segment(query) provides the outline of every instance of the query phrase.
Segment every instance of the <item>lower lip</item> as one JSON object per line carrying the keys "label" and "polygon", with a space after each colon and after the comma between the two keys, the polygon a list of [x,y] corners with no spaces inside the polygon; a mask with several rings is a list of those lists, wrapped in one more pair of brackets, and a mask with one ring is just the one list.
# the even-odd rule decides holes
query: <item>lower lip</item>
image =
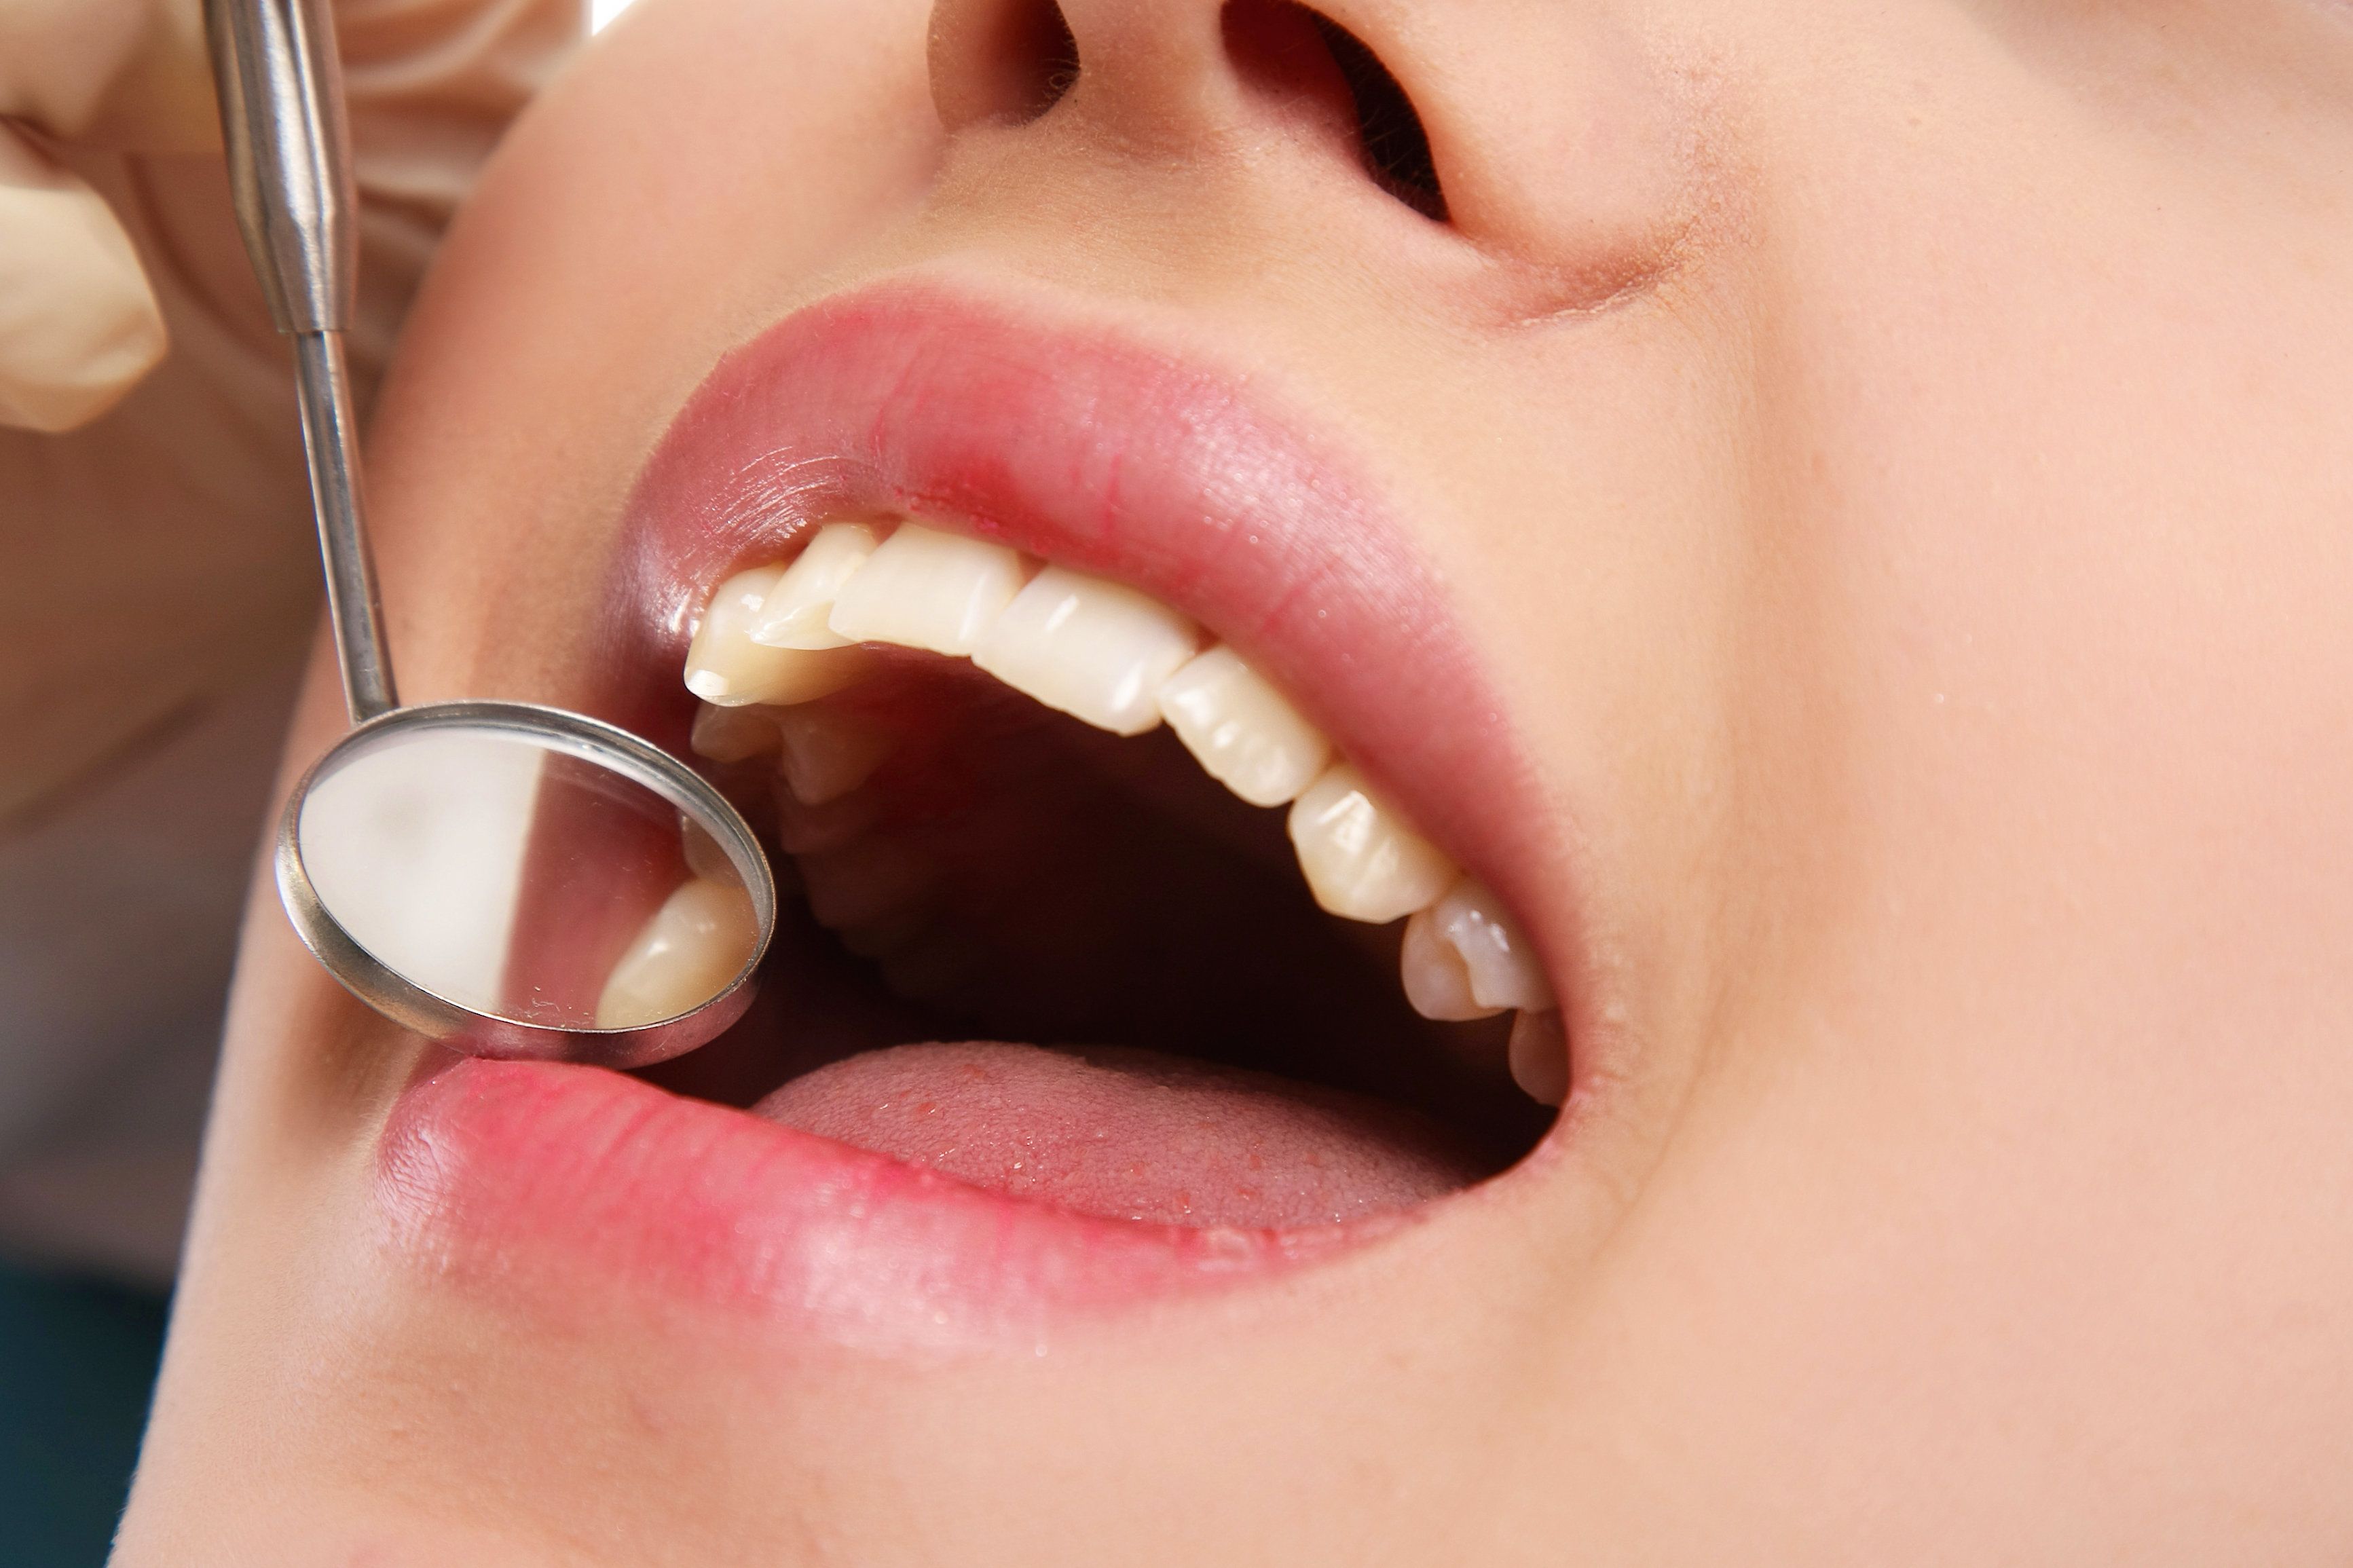
{"label": "lower lip", "polygon": [[564,1300],[585,1275],[755,1317],[807,1342],[885,1354],[1041,1351],[1059,1328],[1147,1301],[1249,1283],[1354,1247],[1411,1221],[1391,1217],[1304,1230],[1196,1229],[1099,1219],[998,1195],[889,1159],[593,1068],[468,1058],[414,1083],[398,1100],[379,1148],[376,1197],[391,1247],[446,1278],[504,1296]]}

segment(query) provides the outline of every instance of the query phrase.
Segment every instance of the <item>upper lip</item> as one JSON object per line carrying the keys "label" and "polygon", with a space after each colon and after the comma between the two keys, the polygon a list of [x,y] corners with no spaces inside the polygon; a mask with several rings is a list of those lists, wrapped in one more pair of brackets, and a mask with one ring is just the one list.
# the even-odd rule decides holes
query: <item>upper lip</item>
{"label": "upper lip", "polygon": [[[807,529],[841,515],[914,514],[1133,585],[1186,614],[1247,655],[1429,835],[1521,911],[1547,952],[1567,951],[1556,859],[1530,772],[1437,574],[1345,439],[1252,393],[1240,377],[1120,325],[939,277],[913,275],[867,285],[805,307],[724,356],[690,397],[638,476],[620,538],[619,625],[608,681],[619,721],[676,743],[692,710],[676,676],[703,594],[734,569],[786,556]],[[1555,979],[1574,1033],[1577,988]]]}

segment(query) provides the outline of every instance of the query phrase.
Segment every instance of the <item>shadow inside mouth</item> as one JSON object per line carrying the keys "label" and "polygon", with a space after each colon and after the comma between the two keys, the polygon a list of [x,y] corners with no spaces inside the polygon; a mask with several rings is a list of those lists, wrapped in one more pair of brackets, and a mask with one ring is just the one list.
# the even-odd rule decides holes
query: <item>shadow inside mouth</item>
{"label": "shadow inside mouth", "polygon": [[[672,1091],[750,1110],[976,1183],[1126,1217],[1214,1224],[1338,1219],[1407,1205],[1508,1168],[1540,1140],[1554,1114],[1515,1089],[1504,1059],[1510,1017],[1439,1024],[1416,1015],[1398,983],[1401,923],[1372,927],[1325,914],[1308,894],[1277,813],[1250,807],[1202,773],[1166,730],[1123,739],[1050,710],[955,660],[893,650],[883,671],[826,702],[845,718],[885,737],[889,756],[855,791],[810,809],[797,802],[766,757],[712,770],[770,845],[784,905],[758,996],[743,1021],[709,1047],[641,1075]],[[1263,1203],[1234,1203],[1235,1171],[1265,1173]],[[937,1042],[955,1051],[910,1054],[893,1048]]]}

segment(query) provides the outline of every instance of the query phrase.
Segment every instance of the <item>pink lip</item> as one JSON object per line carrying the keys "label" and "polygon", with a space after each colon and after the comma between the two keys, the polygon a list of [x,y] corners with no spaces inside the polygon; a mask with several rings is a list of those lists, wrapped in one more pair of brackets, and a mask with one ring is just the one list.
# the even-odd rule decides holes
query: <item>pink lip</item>
{"label": "pink lip", "polygon": [[[607,716],[677,744],[691,710],[675,676],[701,596],[733,568],[784,555],[801,531],[843,514],[915,513],[1141,587],[1232,643],[1304,706],[1337,744],[1465,864],[1525,910],[1558,852],[1538,837],[1535,793],[1439,581],[1336,443],[1314,439],[1224,377],[1114,329],[1069,323],[937,283],[899,280],[841,295],[800,311],[722,359],[677,417],[639,478],[623,534],[621,620],[607,680]],[[1392,1228],[1394,1222],[1315,1232],[1205,1232],[1097,1220],[1003,1197],[596,1069],[470,1062],[407,1090],[381,1146],[379,1193],[400,1245],[446,1261],[543,1257],[742,1307],[826,1341],[872,1348],[1032,1343],[1058,1316],[1261,1275]]]}

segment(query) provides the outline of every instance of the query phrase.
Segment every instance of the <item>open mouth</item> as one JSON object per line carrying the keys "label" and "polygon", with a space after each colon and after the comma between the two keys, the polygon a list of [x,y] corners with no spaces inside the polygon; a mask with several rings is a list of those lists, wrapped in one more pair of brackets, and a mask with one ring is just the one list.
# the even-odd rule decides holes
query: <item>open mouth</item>
{"label": "open mouth", "polygon": [[[785,908],[753,1009],[720,1040],[639,1076],[668,1093],[860,1150],[958,1187],[1088,1222],[1279,1237],[1382,1219],[1507,1168],[1535,1145],[1570,1087],[1571,1051],[1553,978],[1513,900],[1546,882],[1526,777],[1435,576],[1336,461],[1215,376],[1118,332],[1047,325],[935,285],[899,282],[812,306],[722,361],[671,427],[633,499],[605,711],[700,758],[770,846]],[[616,1016],[656,1016],[691,999],[726,932],[662,913],[607,985]]]}

